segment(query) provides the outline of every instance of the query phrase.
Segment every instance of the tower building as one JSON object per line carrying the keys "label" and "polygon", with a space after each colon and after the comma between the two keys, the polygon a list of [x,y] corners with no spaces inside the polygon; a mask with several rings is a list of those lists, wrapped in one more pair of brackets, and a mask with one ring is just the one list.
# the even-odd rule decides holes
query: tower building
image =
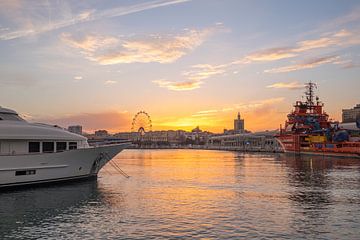
{"label": "tower building", "polygon": [[234,131],[239,133],[243,133],[244,131],[244,119],[241,119],[240,111],[239,113],[238,111],[237,119],[234,120]]}

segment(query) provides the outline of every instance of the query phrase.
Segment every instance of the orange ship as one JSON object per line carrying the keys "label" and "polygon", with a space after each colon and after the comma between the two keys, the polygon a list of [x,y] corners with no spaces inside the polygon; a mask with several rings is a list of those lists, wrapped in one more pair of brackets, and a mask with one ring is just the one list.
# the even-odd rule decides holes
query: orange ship
{"label": "orange ship", "polygon": [[317,87],[315,83],[310,82],[306,84],[305,97],[307,101],[297,101],[294,106],[294,110],[288,115],[288,119],[285,123],[285,128],[280,127],[280,134],[276,137],[286,153],[287,152],[297,154],[304,154],[330,156],[347,157],[355,157],[360,158],[360,119],[356,123],[348,124],[343,124],[334,121],[330,121],[327,113],[323,111],[324,104],[320,102],[318,97],[315,97],[314,92]]}

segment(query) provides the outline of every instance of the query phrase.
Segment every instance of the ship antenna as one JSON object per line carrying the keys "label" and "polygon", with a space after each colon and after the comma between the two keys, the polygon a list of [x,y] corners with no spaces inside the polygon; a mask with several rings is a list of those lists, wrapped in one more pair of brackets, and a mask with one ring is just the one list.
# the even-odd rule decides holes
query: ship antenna
{"label": "ship antenna", "polygon": [[316,84],[310,81],[308,84],[307,82],[305,94],[307,102],[307,104],[309,107],[314,106],[314,92],[315,88],[317,88]]}

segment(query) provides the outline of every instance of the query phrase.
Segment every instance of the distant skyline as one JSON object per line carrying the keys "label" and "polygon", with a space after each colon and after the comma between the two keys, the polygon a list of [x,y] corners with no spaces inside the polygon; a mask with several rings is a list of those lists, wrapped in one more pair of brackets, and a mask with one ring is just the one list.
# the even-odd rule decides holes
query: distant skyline
{"label": "distant skyline", "polygon": [[231,129],[238,111],[245,120],[245,128],[252,131],[277,129],[285,120],[295,101],[303,95],[303,84],[311,80],[319,85],[317,93],[325,105],[325,110],[334,120],[341,120],[341,109],[354,107],[360,100],[360,2],[326,0],[306,1],[172,0],[153,0],[147,1],[127,0],[101,1],[1,0],[0,8],[0,106],[13,108],[30,120],[55,123],[64,126],[81,124],[86,132],[104,128],[111,132],[130,131],[132,118],[139,110],[144,110],[152,116],[153,130],[181,129],[190,130],[198,126],[203,130],[221,132],[224,128]]}

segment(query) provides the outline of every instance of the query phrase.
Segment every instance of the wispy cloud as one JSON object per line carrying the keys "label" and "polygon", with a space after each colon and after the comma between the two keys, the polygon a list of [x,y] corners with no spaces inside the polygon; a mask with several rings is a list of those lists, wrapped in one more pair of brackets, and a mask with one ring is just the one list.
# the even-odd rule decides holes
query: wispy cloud
{"label": "wispy cloud", "polygon": [[210,110],[207,110],[199,111],[194,114],[192,114],[192,117],[206,117],[216,115],[218,112],[218,110],[214,109]]}
{"label": "wispy cloud", "polygon": [[[190,0],[155,0],[157,1],[152,1],[128,6],[120,7],[99,11],[91,9],[83,11],[71,17],[50,22],[45,22],[38,26],[32,26],[28,28],[21,29],[13,31],[8,31],[0,34],[0,40],[8,40],[30,36],[39,34],[67,27],[86,22],[94,21],[99,20],[105,18],[109,18],[122,16],[143,11],[166,6],[187,2]],[[46,9],[43,11],[47,13]],[[44,16],[41,17],[44,18]]]}
{"label": "wispy cloud", "polygon": [[272,48],[259,51],[250,54],[244,57],[239,63],[247,63],[259,61],[272,61],[293,57],[298,55],[292,51],[295,49],[288,47],[282,47],[280,48]]}
{"label": "wispy cloud", "polygon": [[205,29],[203,30],[189,30],[181,34],[173,36],[174,35],[164,35],[150,36],[144,39],[134,39],[124,40],[117,49],[114,49],[113,52],[105,54],[95,55],[92,59],[102,65],[107,65],[123,63],[135,63],[133,62],[144,63],[154,62],[163,63],[171,63],[182,57],[195,48],[201,45],[205,40],[213,31],[212,29]]}
{"label": "wispy cloud", "polygon": [[274,61],[287,58],[292,58],[297,56],[301,53],[316,49],[324,48],[334,46],[346,46],[356,44],[358,44],[358,41],[354,41],[359,37],[354,37],[353,33],[345,29],[343,29],[334,33],[328,33],[327,36],[313,39],[305,40],[297,42],[295,46],[291,47],[280,47],[267,49],[258,51],[250,54],[239,60],[234,62],[235,63],[244,64],[254,62],[261,62]]}
{"label": "wispy cloud", "polygon": [[190,80],[197,81],[203,80],[211,77],[217,75],[225,73],[228,65],[220,65],[202,64],[199,64],[191,66],[191,69],[188,71],[183,72],[183,76],[184,76]]}
{"label": "wispy cloud", "polygon": [[346,36],[344,35],[340,35],[336,34],[332,37],[326,37],[315,39],[302,41],[297,44],[298,46],[295,48],[291,50],[294,52],[304,52],[310,50],[319,48],[323,48],[338,44],[339,42],[339,38],[342,38]]}
{"label": "wispy cloud", "polygon": [[[318,38],[318,39],[305,40],[297,42],[296,47],[288,47],[274,48],[262,50],[249,54],[239,60],[237,60],[223,64],[216,65],[208,64],[199,64],[191,66],[189,70],[183,72],[183,76],[188,80],[181,82],[159,81],[153,81],[161,87],[167,88],[171,90],[192,90],[200,87],[204,80],[219,75],[224,74],[235,66],[249,64],[255,62],[265,62],[274,61],[287,58],[291,58],[297,56],[301,53],[315,49],[323,48],[337,45],[346,44],[346,42],[353,34],[347,30],[343,29],[343,30],[331,34],[327,37]],[[293,65],[265,70],[266,73],[279,73],[290,72],[305,69],[314,68],[325,64],[332,63],[337,64],[340,58],[339,56],[335,56],[331,56],[319,57],[308,59],[302,62]],[[296,89],[300,87],[295,83],[284,84],[284,82],[267,87],[276,88],[283,88]]]}
{"label": "wispy cloud", "polygon": [[204,114],[215,113],[219,111],[215,109],[210,109],[212,110],[206,110],[198,111],[197,114]]}
{"label": "wispy cloud", "polygon": [[[303,53],[318,49],[334,47],[347,47],[353,45],[360,44],[360,38],[354,33],[346,29],[342,29],[335,32],[325,34],[321,37],[296,42],[294,46],[281,47],[265,49],[248,54],[241,58],[227,63],[215,65],[209,64],[199,64],[191,66],[189,70],[183,72],[183,76],[190,80],[197,81],[204,80],[208,78],[227,73],[230,69],[235,74],[239,71],[234,71],[234,68],[243,65],[250,64],[256,62],[270,62],[288,58],[298,57]],[[331,63],[338,64],[340,57],[338,56],[327,56],[323,57],[319,57],[308,59],[297,64],[265,70],[266,73],[279,73],[288,72],[317,67],[324,64]],[[279,88],[280,86],[285,87],[284,85],[272,86]],[[288,86],[289,87],[296,88],[296,85]],[[353,67],[350,63],[348,66]]]}
{"label": "wispy cloud", "polygon": [[304,88],[304,84],[299,83],[295,81],[294,82],[284,83],[285,82],[280,82],[272,84],[267,86],[267,88],[280,89],[289,89],[293,90],[302,89]]}
{"label": "wispy cloud", "polygon": [[266,70],[263,72],[270,73],[283,73],[295,71],[304,69],[308,69],[318,67],[318,66],[330,63],[334,63],[339,60],[340,57],[338,56],[324,56],[326,57],[321,57],[308,59],[300,63],[283,67],[275,68],[267,70]]}
{"label": "wispy cloud", "polygon": [[159,79],[161,80],[154,80],[153,83],[157,84],[159,87],[166,88],[170,90],[177,91],[186,91],[193,90],[199,88],[200,88],[201,84],[203,84],[203,82],[202,81],[198,81],[190,80],[179,82],[170,81],[163,79]]}
{"label": "wispy cloud", "polygon": [[77,48],[81,50],[85,53],[87,52],[91,53],[96,51],[97,49],[102,48],[110,47],[118,43],[118,39],[117,39],[113,37],[109,37],[92,35],[80,36],[75,36],[69,33],[62,33],[60,37],[61,40],[70,46],[74,48]]}
{"label": "wispy cloud", "polygon": [[177,60],[187,54],[194,49],[199,46],[212,34],[220,28],[217,24],[216,26],[207,28],[200,30],[193,29],[189,30],[185,30],[181,33],[177,34],[162,34],[143,36],[124,37],[118,38],[110,36],[100,36],[90,35],[79,37],[74,36],[68,33],[61,34],[61,39],[68,45],[79,50],[89,59],[103,65],[109,65],[125,63],[147,63],[151,62],[166,63],[171,63]]}
{"label": "wispy cloud", "polygon": [[204,82],[203,80],[207,79],[214,76],[222,74],[226,72],[227,65],[221,65],[201,64],[190,66],[190,70],[184,71],[182,74],[186,80],[180,82],[176,82],[168,81],[163,79],[161,80],[156,80],[152,82],[156,84],[160,87],[166,88],[170,90],[179,91],[187,91],[197,89],[201,87]]}
{"label": "wispy cloud", "polygon": [[112,80],[108,80],[103,83],[106,85],[112,85],[117,83],[117,81]]}
{"label": "wispy cloud", "polygon": [[356,68],[360,67],[360,63],[357,63],[351,60],[347,60],[349,61],[340,62],[339,64],[343,65],[342,66],[342,68],[347,69]]}
{"label": "wispy cloud", "polygon": [[284,101],[284,99],[283,97],[280,97],[276,98],[271,98],[262,100],[252,101],[244,103],[242,103],[234,104],[234,108],[238,110],[249,111],[253,111],[253,110],[261,108],[261,109],[267,106],[276,104],[280,103]]}

